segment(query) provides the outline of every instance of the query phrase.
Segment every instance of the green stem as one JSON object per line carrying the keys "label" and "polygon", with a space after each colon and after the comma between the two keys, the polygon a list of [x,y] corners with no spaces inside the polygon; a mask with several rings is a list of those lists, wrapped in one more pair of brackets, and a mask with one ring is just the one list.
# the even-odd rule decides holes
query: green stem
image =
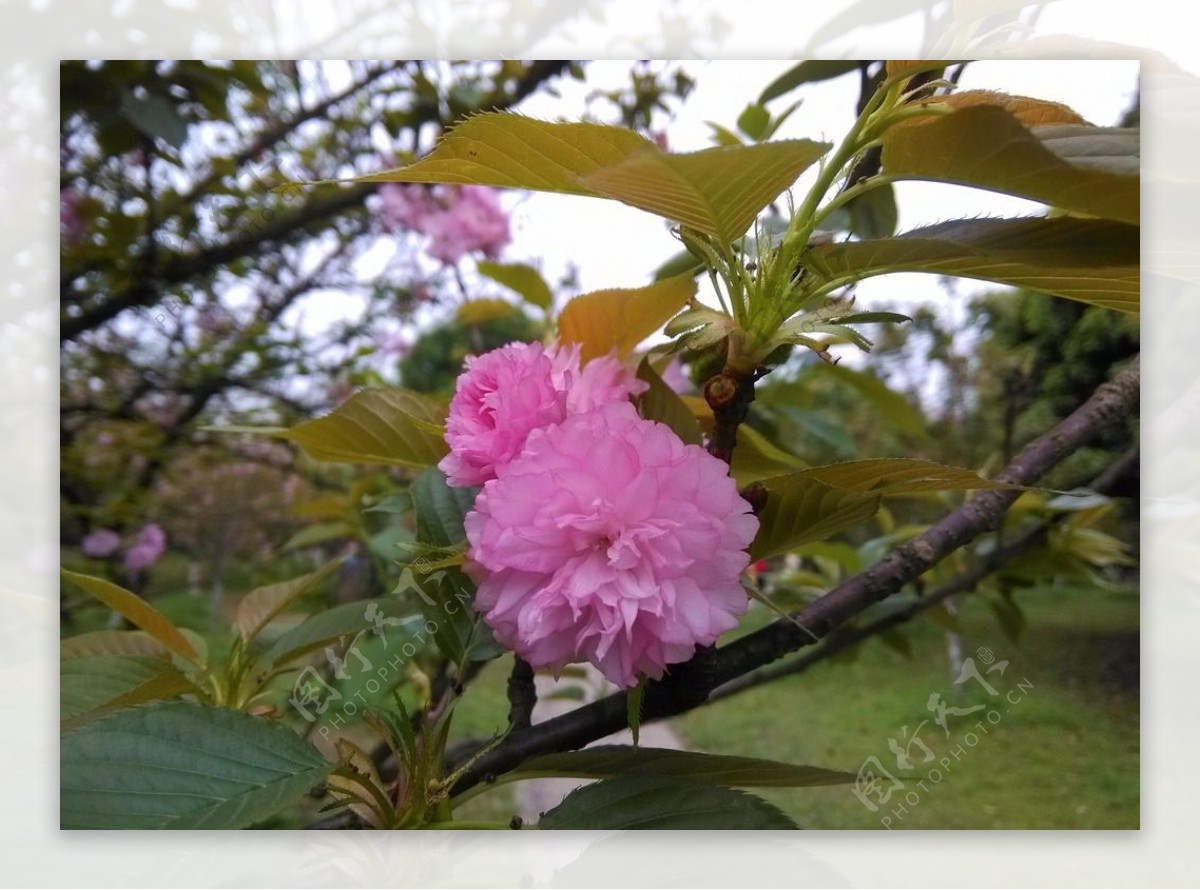
{"label": "green stem", "polygon": [[816,213],[813,226],[814,230],[819,229],[822,222],[839,209],[861,195],[875,188],[893,183],[901,178],[880,174],[864,180],[839,194]]}

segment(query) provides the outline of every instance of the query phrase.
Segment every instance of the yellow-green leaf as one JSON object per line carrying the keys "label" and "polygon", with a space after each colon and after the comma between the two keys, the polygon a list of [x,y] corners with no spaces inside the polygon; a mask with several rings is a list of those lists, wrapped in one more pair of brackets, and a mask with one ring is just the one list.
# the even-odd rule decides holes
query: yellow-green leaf
{"label": "yellow-green leaf", "polygon": [[504,299],[496,298],[483,298],[468,301],[460,305],[456,313],[456,319],[461,324],[477,324],[484,323],[513,315],[517,310],[515,306]]}
{"label": "yellow-green leaf", "polygon": [[334,570],[342,564],[343,559],[339,558],[332,561],[316,571],[290,580],[256,588],[246,595],[239,603],[235,620],[235,628],[243,639],[251,640],[290,604],[314,589]]}
{"label": "yellow-green leaf", "polygon": [[950,113],[892,126],[883,136],[883,171],[893,177],[957,183],[1020,196],[1072,212],[1137,224],[1140,218],[1140,178],[1076,160],[1082,155],[1081,142],[1086,139],[1089,155],[1111,155],[1114,144],[1127,156],[1132,149],[1128,130],[1054,126],[1050,135],[1061,140],[1065,130],[1074,131],[1074,157],[1058,154],[1054,140],[1040,138],[1036,128],[1031,130],[1005,109],[977,104]]}
{"label": "yellow-green leaf", "polygon": [[143,631],[113,630],[102,630],[60,640],[60,660],[65,661],[73,659],[120,655],[125,656],[164,656],[169,652],[164,645]]}
{"label": "yellow-green leaf", "polygon": [[795,182],[797,176],[827,152],[831,145],[801,139],[742,146],[719,146],[690,154],[667,154],[658,151],[638,153],[619,165],[600,168],[583,178],[587,186],[600,193],[714,236],[727,243],[742,236],[765,207]]}
{"label": "yellow-green leaf", "polygon": [[479,272],[519,294],[529,303],[548,312],[553,307],[553,293],[539,271],[530,265],[522,263],[505,264],[484,260],[477,262]]}
{"label": "yellow-green leaf", "polygon": [[[845,490],[894,496],[933,491],[995,489],[1012,488],[1008,484],[987,479],[973,471],[924,460],[897,458],[856,460],[808,469],[796,475],[816,480]],[[773,489],[772,482],[767,481],[767,489]]]}
{"label": "yellow-green leaf", "polygon": [[841,243],[821,251],[818,260],[824,274],[853,281],[890,272],[923,272],[980,279],[1021,287],[1130,313],[1140,311],[1140,266],[1139,227],[1106,220],[1063,218],[1051,219],[1033,218],[1004,220],[990,219],[952,221],[914,230],[892,239]]}
{"label": "yellow-green leaf", "polygon": [[198,666],[202,661],[198,652],[178,628],[165,616],[135,594],[104,579],[60,569],[61,576],[130,621],[172,651]]}
{"label": "yellow-green leaf", "polygon": [[879,507],[880,494],[850,491],[825,484],[804,474],[807,470],[787,477],[776,477],[763,484],[770,484],[766,503],[759,513],[760,528],[750,549],[751,557],[756,560],[782,554],[801,544],[820,540],[869,520]]}
{"label": "yellow-green leaf", "polygon": [[446,454],[447,448],[442,437],[442,425],[445,415],[445,408],[430,398],[399,388],[373,388],[360,391],[328,415],[293,427],[276,435],[299,444],[314,460],[356,463],[376,463],[419,469],[434,465]]}
{"label": "yellow-green leaf", "polygon": [[[938,96],[922,100],[921,105],[944,105],[957,110],[975,106],[985,106],[999,108],[1006,111],[1027,127],[1058,124],[1090,126],[1084,118],[1065,104],[1047,100],[986,90],[968,90],[945,96]],[[898,126],[920,126],[919,119]]]}
{"label": "yellow-green leaf", "polygon": [[475,184],[596,196],[600,195],[584,184],[581,178],[601,168],[616,165],[640,151],[659,151],[654,143],[629,129],[593,123],[542,121],[511,113],[483,113],[467,119],[448,132],[429,155],[408,166],[363,177],[362,181],[382,181]]}
{"label": "yellow-green leaf", "polygon": [[411,165],[361,178],[366,181],[467,183],[612,198],[729,241],[742,236],[759,212],[793,182],[797,176],[830,148],[829,144],[797,140],[750,146],[723,146],[694,153],[674,155],[662,152],[652,142],[627,129],[599,124],[547,122],[508,113],[484,113],[471,118],[451,130],[428,156]]}
{"label": "yellow-green leaf", "polygon": [[623,356],[648,336],[661,328],[697,291],[695,279],[686,275],[662,280],[638,289],[611,289],[592,292],[575,297],[563,309],[558,319],[559,337],[563,343],[580,343],[583,362],[615,350]]}
{"label": "yellow-green leaf", "polygon": [[759,514],[760,528],[749,552],[755,560],[787,552],[802,544],[820,540],[871,519],[884,496],[900,496],[930,491],[1006,488],[1005,484],[986,479],[971,471],[920,460],[898,459],[876,459],[853,461],[812,468],[762,481],[768,493],[766,503]]}
{"label": "yellow-green leaf", "polygon": [[740,485],[744,486],[753,482],[806,468],[807,464],[803,460],[780,448],[756,430],[745,424],[738,426],[736,443],[733,453],[731,465],[731,474]]}

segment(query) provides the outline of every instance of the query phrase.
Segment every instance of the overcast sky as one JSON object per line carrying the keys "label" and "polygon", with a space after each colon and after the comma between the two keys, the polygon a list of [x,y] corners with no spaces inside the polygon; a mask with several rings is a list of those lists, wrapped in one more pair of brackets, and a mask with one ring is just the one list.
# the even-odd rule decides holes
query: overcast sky
{"label": "overcast sky", "polygon": [[[539,193],[514,203],[514,240],[507,253],[509,260],[542,260],[544,273],[552,281],[572,261],[579,265],[582,289],[644,285],[661,262],[681,249],[662,219],[615,202]],[[959,89],[990,89],[1064,102],[1096,125],[1112,125],[1133,101],[1137,88],[1138,62],[1117,61],[1002,61],[971,63],[962,77]],[[733,129],[739,113],[768,83],[797,62],[793,61],[701,61],[684,63],[698,84],[667,129],[671,151],[694,151],[712,146],[707,120]],[[901,231],[950,218],[986,215],[1026,215],[1042,211],[1039,204],[984,191],[929,183],[901,183],[897,187]],[[813,138],[837,142],[852,123],[859,89],[858,78],[853,75],[810,85],[771,103],[772,112],[781,110],[800,97],[803,102],[775,138]],[[561,98],[540,94],[523,103],[521,112],[544,118],[578,115],[588,91],[628,81],[628,62],[591,62],[587,84],[564,83]],[[857,290],[860,307],[882,298],[903,301],[946,300],[933,275],[890,275],[864,281]],[[993,286],[965,281],[961,289],[964,294]],[[795,191],[801,195],[812,174],[802,176]]]}

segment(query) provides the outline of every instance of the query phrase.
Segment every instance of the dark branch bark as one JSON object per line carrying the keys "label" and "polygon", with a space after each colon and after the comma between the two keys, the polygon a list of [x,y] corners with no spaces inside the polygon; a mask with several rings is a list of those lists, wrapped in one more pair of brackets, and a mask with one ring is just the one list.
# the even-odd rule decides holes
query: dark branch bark
{"label": "dark branch bark", "polygon": [[[977,536],[996,528],[1020,492],[1017,488],[981,492],[872,567],[794,614],[795,622],[780,620],[719,649],[702,651],[658,682],[648,684],[643,705],[644,720],[650,720],[680,713],[702,704],[714,689],[824,637],[851,618],[900,589]],[[1134,410],[1139,402],[1140,362],[1136,359],[1113,380],[1101,386],[1086,403],[1046,434],[1031,442],[995,479],[1018,486],[1029,486],[1101,431]],[[627,726],[625,693],[618,693],[526,730],[512,732],[501,744],[478,759],[455,787],[456,794],[477,784],[484,776],[503,774],[534,755],[576,749]]]}
{"label": "dark branch bark", "polygon": [[[706,703],[711,703],[783,677],[801,673],[813,665],[825,660],[863,641],[907,622],[951,597],[973,591],[979,583],[1020,554],[1043,543],[1050,529],[1062,519],[1045,523],[1024,533],[1018,538],[994,551],[978,566],[958,576],[941,587],[903,607],[859,626],[830,634],[820,647],[783,663],[760,669],[732,680],[713,691]],[[1134,447],[1121,456],[1090,484],[1089,488],[1099,493],[1109,493],[1140,460],[1139,448]]]}
{"label": "dark branch bark", "polygon": [[525,661],[517,656],[507,684],[507,694],[510,704],[509,721],[512,730],[528,729],[532,724],[532,713],[537,701],[533,668]]}

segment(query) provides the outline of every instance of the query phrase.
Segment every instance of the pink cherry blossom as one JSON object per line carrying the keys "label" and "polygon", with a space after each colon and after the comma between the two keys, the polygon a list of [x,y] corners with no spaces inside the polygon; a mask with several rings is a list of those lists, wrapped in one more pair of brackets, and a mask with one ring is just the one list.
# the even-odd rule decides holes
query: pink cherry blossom
{"label": "pink cherry blossom", "polygon": [[431,236],[427,251],[430,256],[452,265],[469,252],[477,251],[494,260],[511,239],[508,217],[500,205],[496,190],[481,186],[463,186],[458,191],[457,198],[444,212],[427,221],[425,231]]}
{"label": "pink cherry blossom", "polygon": [[127,569],[132,572],[143,571],[154,565],[166,549],[166,537],[161,527],[155,523],[149,523],[141,529],[133,546],[124,554],[124,562]]}
{"label": "pink cherry blossom", "polygon": [[96,529],[84,537],[81,542],[81,549],[86,556],[103,559],[112,555],[120,546],[120,537],[118,533],[110,529]]}
{"label": "pink cherry blossom", "polygon": [[494,189],[481,186],[438,186],[432,187],[388,183],[380,186],[380,217],[386,227],[393,230],[403,228],[429,236],[426,252],[433,258],[448,264],[456,263],[467,253],[480,252],[488,258],[496,258],[511,239],[508,216],[500,205],[498,194]]}
{"label": "pink cherry blossom", "polygon": [[438,464],[452,486],[476,486],[496,477],[520,453],[530,432],[562,422],[567,416],[641,393],[647,386],[610,356],[592,360],[581,371],[579,346],[545,348],[539,344],[513,343],[466,361],[466,370],[458,378],[448,417],[445,438],[451,452]]}
{"label": "pink cherry blossom", "polygon": [[589,661],[618,686],[633,687],[641,674],[659,679],[668,666],[691,659],[697,646],[712,644],[722,632],[732,629],[748,604],[739,577],[750,561],[746,552],[759,523],[739,494],[725,464],[697,446],[684,444],[667,426],[640,418],[629,402],[615,402],[531,433],[520,457],[510,463],[502,475],[486,484],[464,522],[469,543],[468,570],[478,583],[475,603],[499,641],[536,667],[558,670],[569,663]]}

